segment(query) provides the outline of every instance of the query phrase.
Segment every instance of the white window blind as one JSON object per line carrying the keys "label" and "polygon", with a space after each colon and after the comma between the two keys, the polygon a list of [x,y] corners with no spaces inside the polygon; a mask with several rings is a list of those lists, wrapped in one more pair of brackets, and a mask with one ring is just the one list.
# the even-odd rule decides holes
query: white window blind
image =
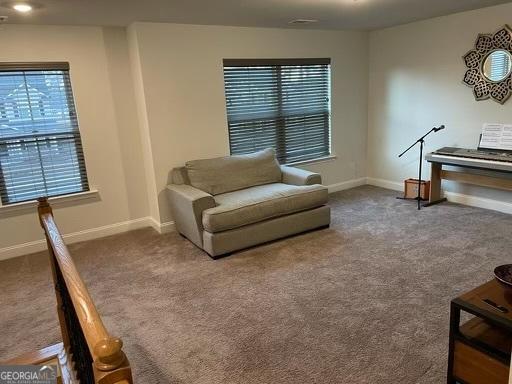
{"label": "white window blind", "polygon": [[490,57],[491,59],[491,63],[490,67],[491,73],[491,79],[502,79],[506,77],[509,73],[511,64],[509,54],[505,51],[499,50],[491,53]]}
{"label": "white window blind", "polygon": [[0,196],[3,205],[32,200],[42,196],[50,197],[81,192],[89,190],[81,141],[69,74],[69,65],[65,63],[0,63]]}
{"label": "white window blind", "polygon": [[282,163],[290,163],[320,158],[330,155],[330,59],[239,60],[225,59],[224,64],[224,74],[229,136],[231,154],[244,154],[271,147],[276,149],[278,160]]}

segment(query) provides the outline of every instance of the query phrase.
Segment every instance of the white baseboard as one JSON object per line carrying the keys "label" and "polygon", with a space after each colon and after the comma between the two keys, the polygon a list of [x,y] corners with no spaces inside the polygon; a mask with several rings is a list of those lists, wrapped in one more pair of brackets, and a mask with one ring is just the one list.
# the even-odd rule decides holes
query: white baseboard
{"label": "white baseboard", "polygon": [[398,191],[403,191],[404,187],[403,183],[391,181],[383,179],[371,178],[366,178],[366,184],[383,188]]}
{"label": "white baseboard", "polygon": [[163,234],[172,232],[176,230],[175,223],[171,221],[172,222],[165,222],[161,224],[160,225],[160,233]]}
{"label": "white baseboard", "polygon": [[[488,209],[505,213],[512,214],[512,203],[511,203],[490,199],[469,195],[445,191],[444,196],[451,202],[481,208]],[[367,178],[367,184],[397,191],[403,191],[404,187],[403,183],[381,179],[371,178]]]}
{"label": "white baseboard", "polygon": [[[69,244],[104,237],[128,231],[150,226],[150,218],[146,217],[99,227],[76,232],[62,235],[68,245]],[[45,250],[47,246],[44,239],[38,240],[3,248],[0,248],[0,260],[3,260]]]}
{"label": "white baseboard", "polygon": [[175,230],[175,223],[172,221],[161,223],[152,217],[151,217],[147,219],[149,219],[151,227],[157,231],[158,233],[163,234],[171,232]]}
{"label": "white baseboard", "polygon": [[493,210],[509,214],[512,214],[512,203],[509,203],[501,201],[468,195],[452,192],[444,192],[445,196],[448,200],[452,202],[481,208]]}
{"label": "white baseboard", "polygon": [[362,177],[364,178],[355,179],[347,181],[334,184],[328,185],[328,193],[332,193],[349,189],[364,185],[366,184],[366,178]]}

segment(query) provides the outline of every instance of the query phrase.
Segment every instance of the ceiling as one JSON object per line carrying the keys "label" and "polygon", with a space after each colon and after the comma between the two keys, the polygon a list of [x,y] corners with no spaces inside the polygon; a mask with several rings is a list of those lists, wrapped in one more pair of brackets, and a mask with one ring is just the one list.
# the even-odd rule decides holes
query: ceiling
{"label": "ceiling", "polygon": [[[0,16],[9,16],[7,23],[126,26],[135,21],[168,22],[196,24],[270,27],[321,29],[348,29],[369,30],[397,25],[428,18],[510,2],[510,0],[36,0],[32,4],[41,6],[29,14],[20,14],[7,7],[0,7]],[[289,25],[289,20],[300,19],[317,19],[318,23],[306,25]],[[1,5],[7,4],[0,0]]]}

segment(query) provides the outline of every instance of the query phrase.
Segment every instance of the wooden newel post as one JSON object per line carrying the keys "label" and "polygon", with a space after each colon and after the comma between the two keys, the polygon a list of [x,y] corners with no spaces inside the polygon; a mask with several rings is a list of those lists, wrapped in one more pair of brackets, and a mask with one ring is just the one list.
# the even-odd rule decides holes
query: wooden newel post
{"label": "wooden newel post", "polygon": [[94,350],[94,354],[98,358],[93,362],[96,368],[101,371],[110,371],[116,369],[122,365],[126,358],[126,357],[122,350],[123,343],[121,339],[114,337],[110,337],[110,338],[102,340],[95,345]]}
{"label": "wooden newel post", "polygon": [[129,363],[123,351],[122,352],[123,343],[121,339],[116,337],[109,336],[96,343],[93,349],[93,359],[94,375],[97,383],[102,384],[132,384],[133,380]]}

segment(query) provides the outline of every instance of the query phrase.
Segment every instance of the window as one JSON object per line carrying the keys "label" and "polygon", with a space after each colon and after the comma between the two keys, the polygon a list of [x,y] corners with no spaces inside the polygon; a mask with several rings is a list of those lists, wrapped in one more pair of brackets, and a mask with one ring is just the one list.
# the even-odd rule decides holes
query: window
{"label": "window", "polygon": [[69,75],[69,65],[65,63],[0,63],[0,105],[6,105],[6,111],[1,113],[3,118],[0,122],[0,196],[3,205],[32,200],[42,196],[50,197],[81,192],[89,190],[81,141]]}
{"label": "window", "polygon": [[224,62],[224,76],[230,147],[231,154],[244,154],[271,147],[276,149],[278,160],[282,163],[290,163],[330,156],[330,59],[240,60],[225,60]]}
{"label": "window", "polygon": [[511,67],[510,58],[510,54],[503,50],[498,50],[493,52],[489,55],[490,59],[490,79],[495,80],[504,79],[510,72],[510,65]]}

